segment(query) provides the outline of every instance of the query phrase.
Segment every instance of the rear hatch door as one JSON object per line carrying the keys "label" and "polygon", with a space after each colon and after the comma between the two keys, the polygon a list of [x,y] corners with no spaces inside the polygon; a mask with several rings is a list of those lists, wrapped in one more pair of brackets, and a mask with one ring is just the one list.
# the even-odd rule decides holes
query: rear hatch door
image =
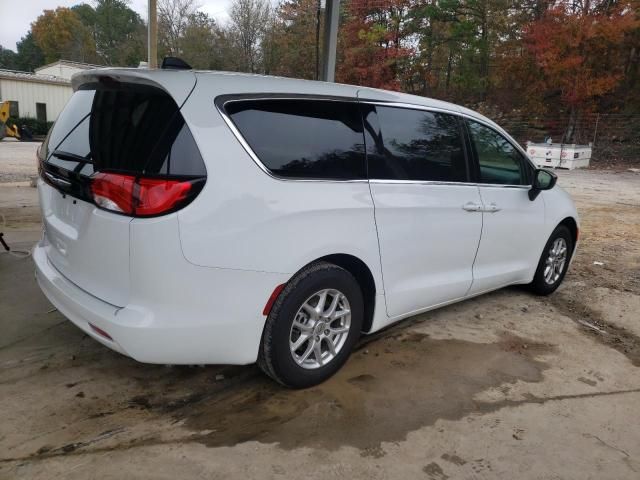
{"label": "rear hatch door", "polygon": [[156,170],[166,169],[170,160],[157,160],[161,156],[171,158],[167,152],[185,124],[178,110],[195,85],[195,76],[190,72],[147,72],[115,70],[101,70],[84,74],[73,81],[75,92],[54,125],[39,152],[40,171],[39,194],[45,231],[44,243],[49,261],[61,274],[87,292],[113,305],[124,306],[128,302],[130,290],[129,261],[129,227],[132,217],[102,210],[93,203],[91,193],[91,177],[95,172],[112,171],[135,175],[142,174],[150,163],[156,165]]}

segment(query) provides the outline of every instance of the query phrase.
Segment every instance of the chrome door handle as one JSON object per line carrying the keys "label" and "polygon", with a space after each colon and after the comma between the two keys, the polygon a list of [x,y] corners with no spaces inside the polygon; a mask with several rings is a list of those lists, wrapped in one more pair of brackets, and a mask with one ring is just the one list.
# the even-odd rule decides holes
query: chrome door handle
{"label": "chrome door handle", "polygon": [[474,212],[478,212],[482,211],[482,207],[480,204],[473,202],[467,202],[467,203],[462,206],[462,207],[465,211]]}
{"label": "chrome door handle", "polygon": [[493,213],[497,212],[501,210],[502,209],[498,207],[496,203],[492,203],[488,205],[488,206],[484,211],[486,212]]}

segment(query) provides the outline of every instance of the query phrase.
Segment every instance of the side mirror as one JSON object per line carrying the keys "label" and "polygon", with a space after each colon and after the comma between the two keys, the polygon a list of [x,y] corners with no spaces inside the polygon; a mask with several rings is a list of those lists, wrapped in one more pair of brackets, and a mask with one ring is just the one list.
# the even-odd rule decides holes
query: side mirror
{"label": "side mirror", "polygon": [[557,181],[557,175],[549,170],[541,169],[536,169],[534,173],[534,177],[532,186],[528,193],[530,201],[533,201],[539,195],[540,191],[552,189],[555,185]]}

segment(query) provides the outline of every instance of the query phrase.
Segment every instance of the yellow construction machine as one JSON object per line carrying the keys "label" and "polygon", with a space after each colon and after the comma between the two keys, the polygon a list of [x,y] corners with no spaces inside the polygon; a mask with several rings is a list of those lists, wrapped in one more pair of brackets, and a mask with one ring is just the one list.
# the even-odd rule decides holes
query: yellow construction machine
{"label": "yellow construction machine", "polygon": [[0,103],[0,141],[5,137],[13,137],[19,140],[21,139],[20,131],[17,125],[8,126],[7,122],[10,114],[10,104],[9,100],[4,102]]}

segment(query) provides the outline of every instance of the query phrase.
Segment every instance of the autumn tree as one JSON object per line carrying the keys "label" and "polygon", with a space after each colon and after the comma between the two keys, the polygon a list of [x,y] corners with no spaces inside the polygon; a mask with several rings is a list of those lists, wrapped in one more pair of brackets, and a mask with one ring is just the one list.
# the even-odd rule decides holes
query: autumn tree
{"label": "autumn tree", "polygon": [[45,62],[51,62],[62,59],[84,62],[97,62],[96,48],[91,33],[81,21],[77,14],[68,8],[59,7],[55,10],[45,10],[31,26],[35,43],[43,53]]}
{"label": "autumn tree", "polygon": [[629,2],[623,1],[615,3],[585,0],[581,2],[559,3],[548,10],[539,21],[531,23],[525,30],[524,42],[539,72],[538,80],[534,84],[538,91],[528,91],[529,96],[545,92],[549,106],[555,97],[571,116],[565,135],[565,142],[573,139],[576,126],[583,112],[593,109],[601,97],[615,89],[624,79],[627,50],[623,48],[625,37],[640,27],[639,21]]}
{"label": "autumn tree", "polygon": [[338,81],[394,90],[400,89],[404,72],[413,53],[409,37],[410,33],[407,27],[410,4],[409,0],[352,0],[347,6],[345,19],[340,37],[341,59],[336,74]]}

